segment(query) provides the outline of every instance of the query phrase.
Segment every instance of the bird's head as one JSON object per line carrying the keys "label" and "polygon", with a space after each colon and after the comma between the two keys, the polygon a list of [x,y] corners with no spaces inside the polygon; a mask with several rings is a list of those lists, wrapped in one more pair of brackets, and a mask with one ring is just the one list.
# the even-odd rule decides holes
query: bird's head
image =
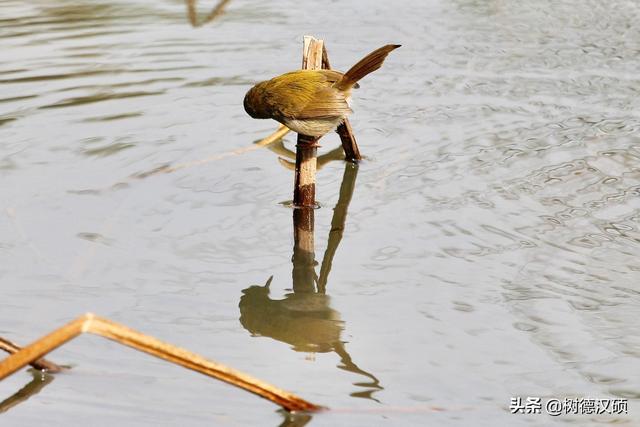
{"label": "bird's head", "polygon": [[264,96],[267,82],[261,82],[252,87],[246,94],[244,100],[244,109],[252,118],[261,119],[265,119],[271,117],[267,110],[269,109]]}

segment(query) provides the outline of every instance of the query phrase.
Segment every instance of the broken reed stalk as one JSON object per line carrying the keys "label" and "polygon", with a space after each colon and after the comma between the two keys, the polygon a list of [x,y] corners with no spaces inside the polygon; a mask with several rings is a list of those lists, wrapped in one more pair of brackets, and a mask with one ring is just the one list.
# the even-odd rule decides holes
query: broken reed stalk
{"label": "broken reed stalk", "polygon": [[[345,160],[356,163],[362,159],[349,119],[345,118],[344,122],[337,127],[336,131],[340,137],[345,156]],[[326,48],[323,44],[322,61],[322,68],[330,70],[331,68]]]}
{"label": "broken reed stalk", "polygon": [[345,153],[345,160],[355,163],[362,159],[360,151],[355,139],[351,125],[347,117],[344,122],[340,124],[336,130],[341,140],[343,149]]}
{"label": "broken reed stalk", "polygon": [[317,139],[304,135],[299,134],[297,139],[294,190],[294,197],[293,202],[295,207],[306,208],[312,208],[316,206],[315,199],[315,186],[317,163]]}
{"label": "broken reed stalk", "polygon": [[182,169],[206,164],[215,161],[225,159],[232,156],[239,155],[259,149],[275,142],[283,138],[290,130],[282,124],[278,129],[268,136],[256,142],[250,146],[244,147],[231,151],[219,154],[212,155],[205,158],[188,162],[180,163],[173,165],[165,165],[143,172],[138,173],[130,176],[126,180],[113,185],[112,187],[120,186],[133,179],[142,179],[151,176],[163,173],[172,173]]}
{"label": "broken reed stalk", "polygon": [[[32,367],[40,371],[43,371],[55,373],[60,372],[64,370],[64,368],[56,364],[45,359],[38,359],[29,363]],[[23,349],[18,345],[7,339],[0,337],[0,349],[10,354],[14,354]]]}
{"label": "broken reed stalk", "polygon": [[278,404],[287,411],[301,410],[306,411],[312,411],[321,409],[321,407],[306,401],[290,393],[223,365],[206,359],[185,349],[177,347],[131,329],[125,326],[97,316],[91,313],[87,313],[43,337],[0,362],[0,380],[6,377],[83,333],[91,333],[117,342],[135,349],[231,384]]}
{"label": "broken reed stalk", "polygon": [[[296,149],[296,162],[294,184],[294,195],[293,202],[296,207],[315,207],[315,190],[318,138],[300,134],[298,134]],[[311,70],[316,70],[321,69],[322,63],[323,41],[310,36],[304,36],[303,51],[302,69]]]}

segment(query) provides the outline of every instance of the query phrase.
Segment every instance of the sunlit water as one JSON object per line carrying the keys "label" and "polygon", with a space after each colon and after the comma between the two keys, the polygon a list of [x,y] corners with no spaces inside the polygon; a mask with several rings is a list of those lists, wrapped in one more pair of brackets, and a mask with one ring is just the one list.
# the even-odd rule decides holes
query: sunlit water
{"label": "sunlit water", "polygon": [[[183,1],[4,0],[0,2],[0,335],[25,343],[84,312],[93,311],[252,374],[335,410],[308,418],[288,419],[270,403],[231,387],[97,338],[84,336],[51,354],[51,360],[75,365],[70,373],[57,376],[30,399],[2,414],[2,426],[274,425],[546,425],[562,422],[580,426],[640,422],[640,260],[640,4],[629,1],[367,1],[313,2],[236,0],[215,20],[193,29]],[[276,128],[273,122],[252,120],[243,112],[241,98],[253,82],[299,67],[302,34],[325,38],[334,68],[345,69],[370,50],[387,43],[404,44],[356,93],[352,123],[366,159],[355,172],[338,160],[325,163],[318,176],[318,198],[323,207],[315,212],[315,259],[293,264],[292,211],[279,203],[291,199],[292,174],[271,150],[246,148]],[[512,396],[629,398],[629,415],[561,416],[509,414]],[[342,183],[354,186],[342,236],[329,270],[320,272]],[[0,383],[3,400],[31,381],[30,373],[21,372]],[[138,180],[130,176],[204,158],[208,161]],[[323,138],[322,154],[339,146],[336,135]],[[313,289],[313,271],[325,279],[325,294]],[[201,2],[197,15],[203,20],[214,4]]]}

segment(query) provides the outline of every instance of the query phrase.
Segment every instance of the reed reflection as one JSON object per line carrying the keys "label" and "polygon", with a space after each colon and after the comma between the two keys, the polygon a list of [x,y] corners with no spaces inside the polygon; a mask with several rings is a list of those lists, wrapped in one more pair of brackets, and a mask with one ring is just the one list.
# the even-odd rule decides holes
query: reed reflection
{"label": "reed reflection", "polygon": [[304,427],[312,420],[313,416],[307,413],[293,412],[288,412],[280,409],[280,413],[284,419],[282,423],[280,423],[278,427]]}
{"label": "reed reflection", "polygon": [[[278,159],[279,163],[284,167],[290,170],[295,170],[295,163],[296,153],[285,146],[282,139],[279,139],[267,145],[266,148],[279,156]],[[320,170],[327,164],[333,161],[344,161],[344,152],[341,146],[337,148],[317,157],[317,162],[316,169]]]}
{"label": "reed reflection", "polygon": [[28,370],[32,376],[32,380],[27,384],[11,396],[0,402],[0,414],[6,412],[14,407],[27,400],[31,397],[39,393],[43,388],[54,380],[54,376],[50,374],[33,369]]}
{"label": "reed reflection", "polygon": [[198,19],[197,4],[197,0],[186,0],[187,10],[187,16],[190,23],[194,28],[202,26],[212,21],[223,13],[225,8],[230,1],[231,0],[220,0],[209,13],[201,20]]}
{"label": "reed reflection", "polygon": [[339,368],[363,376],[367,380],[354,383],[359,389],[350,396],[375,400],[373,393],[383,389],[378,379],[372,374],[360,368],[353,360],[341,338],[344,325],[339,312],[332,308],[330,298],[327,294],[327,284],[333,260],[344,231],[349,203],[353,195],[358,168],[356,164],[346,163],[338,202],[335,206],[326,250],[323,257],[319,275],[315,272],[318,264],[315,258],[314,225],[315,210],[308,208],[293,209],[294,241],[292,261],[292,273],[293,291],[280,300],[270,298],[270,288],[274,277],[270,277],[263,286],[255,285],[244,289],[239,305],[241,315],[240,322],[252,335],[269,337],[288,344],[296,351],[311,353],[324,353],[335,352],[340,358]]}

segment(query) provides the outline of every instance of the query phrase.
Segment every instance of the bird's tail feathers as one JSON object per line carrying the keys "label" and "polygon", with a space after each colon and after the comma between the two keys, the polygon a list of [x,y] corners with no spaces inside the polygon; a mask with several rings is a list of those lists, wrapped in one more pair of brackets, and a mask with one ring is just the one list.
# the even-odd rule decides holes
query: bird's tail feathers
{"label": "bird's tail feathers", "polygon": [[381,67],[385,59],[390,52],[401,46],[402,45],[388,44],[370,53],[349,69],[335,85],[337,89],[347,90],[354,86],[358,81],[367,75]]}

